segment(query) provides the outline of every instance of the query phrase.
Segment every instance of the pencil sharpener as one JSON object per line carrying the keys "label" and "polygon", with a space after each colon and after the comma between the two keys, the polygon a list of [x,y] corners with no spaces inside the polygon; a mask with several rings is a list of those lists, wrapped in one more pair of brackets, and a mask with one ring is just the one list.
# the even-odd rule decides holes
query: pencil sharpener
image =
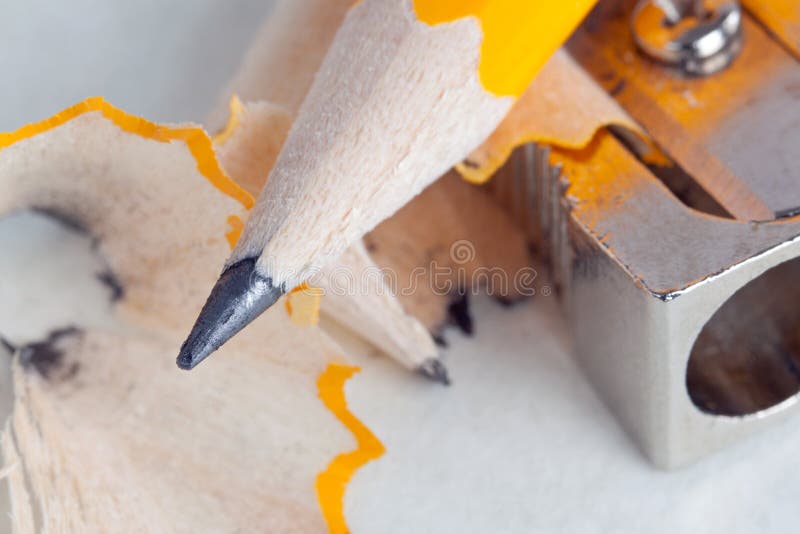
{"label": "pencil sharpener", "polygon": [[741,52],[727,67],[702,78],[648,57],[635,47],[629,24],[635,1],[601,2],[567,46],[572,55],[649,133],[670,160],[670,164],[648,165],[612,131],[601,132],[583,154],[559,155],[561,161],[580,159],[586,173],[576,176],[551,164],[558,159],[545,147],[529,145],[518,149],[502,173],[511,176],[532,214],[526,223],[540,256],[548,258],[569,325],[577,361],[596,390],[655,466],[668,469],[687,464],[729,443],[786,417],[798,417],[797,397],[800,390],[800,215],[800,66],[797,59],[746,12],[741,19]]}

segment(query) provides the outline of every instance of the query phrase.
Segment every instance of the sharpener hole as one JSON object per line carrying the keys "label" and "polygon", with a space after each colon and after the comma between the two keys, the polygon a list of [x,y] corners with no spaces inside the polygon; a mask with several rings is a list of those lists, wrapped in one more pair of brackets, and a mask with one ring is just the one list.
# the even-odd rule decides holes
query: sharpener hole
{"label": "sharpener hole", "polygon": [[740,289],[719,308],[705,325],[694,343],[687,368],[686,383],[691,401],[702,411],[713,415],[740,416],[763,411],[795,395],[800,389],[800,258],[795,258],[772,268]]}

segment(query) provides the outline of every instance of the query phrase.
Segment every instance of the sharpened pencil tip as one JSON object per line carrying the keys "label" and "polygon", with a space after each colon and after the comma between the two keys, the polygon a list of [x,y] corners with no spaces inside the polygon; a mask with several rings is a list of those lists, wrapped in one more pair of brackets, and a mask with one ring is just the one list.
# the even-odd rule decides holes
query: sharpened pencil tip
{"label": "sharpened pencil tip", "polygon": [[450,386],[450,379],[446,368],[440,360],[435,358],[428,358],[418,368],[419,373],[434,381],[442,384],[446,386]]}
{"label": "sharpened pencil tip", "polygon": [[188,337],[181,347],[177,361],[178,367],[188,370],[192,369],[216,350],[280,298],[284,291],[283,287],[273,285],[271,279],[256,272],[256,258],[249,258],[235,263],[227,268],[218,279],[199,315]]}

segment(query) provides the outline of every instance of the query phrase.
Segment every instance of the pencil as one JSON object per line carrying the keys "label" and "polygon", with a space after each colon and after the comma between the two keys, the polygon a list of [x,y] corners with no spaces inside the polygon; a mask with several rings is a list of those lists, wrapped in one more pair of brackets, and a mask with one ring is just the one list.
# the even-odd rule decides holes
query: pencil
{"label": "pencil", "polygon": [[348,12],[327,53],[240,238],[176,360],[180,368],[192,369],[292,288],[307,279],[454,165],[488,137],[549,57],[560,46],[596,1],[576,0],[561,3],[548,0],[361,0]]}
{"label": "pencil", "polygon": [[[238,71],[227,86],[220,104],[207,123],[228,134],[219,134],[216,151],[220,164],[242,187],[255,196],[261,192],[288,131],[284,126],[294,119],[330,44],[350,6],[350,0],[278,0],[267,21],[258,32]],[[342,328],[353,333],[405,367],[439,383],[449,383],[448,374],[432,336],[418,318],[406,312],[392,288],[366,250],[362,240],[357,240],[336,260],[328,264],[320,277],[308,282],[324,292],[319,313],[324,328]],[[348,276],[355,273],[365,273],[358,283]],[[344,289],[358,284],[358,289]]]}

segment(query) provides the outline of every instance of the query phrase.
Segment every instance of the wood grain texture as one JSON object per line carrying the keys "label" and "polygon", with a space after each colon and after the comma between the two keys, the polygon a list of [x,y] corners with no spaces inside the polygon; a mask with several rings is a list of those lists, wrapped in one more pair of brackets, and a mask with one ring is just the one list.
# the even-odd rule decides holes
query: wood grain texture
{"label": "wood grain texture", "polygon": [[533,142],[576,149],[586,146],[601,127],[619,126],[633,145],[643,153],[651,152],[646,133],[575,61],[565,50],[559,50],[550,59],[491,135],[462,162],[455,166],[459,173],[472,183],[484,183],[506,162],[515,147]]}
{"label": "wood grain texture", "polygon": [[[221,164],[236,181],[255,197],[262,190],[297,112],[329,45],[351,2],[299,2],[288,0],[279,3],[257,38],[222,99],[226,100],[236,95],[252,100],[243,104],[237,116],[231,118],[229,135],[215,147]],[[321,308],[322,314],[366,340],[410,369],[415,369],[425,361],[438,356],[438,352],[429,334],[415,318],[405,312],[388,286],[376,274],[380,271],[357,240],[338,258],[328,263],[314,281],[325,293]],[[350,284],[345,294],[330,284],[337,275],[369,282],[362,285]]]}
{"label": "wood grain texture", "polygon": [[416,21],[409,1],[396,2],[365,0],[349,11],[304,102],[259,201],[229,262],[259,256],[258,269],[275,283],[294,286],[341,253],[344,249],[412,198],[487,137],[509,109],[513,99],[492,97],[479,85],[477,69],[481,32],[475,21],[467,19],[432,27]]}
{"label": "wood grain texture", "polygon": [[4,457],[13,463],[9,475],[14,513],[20,532],[90,532],[245,530],[257,524],[272,532],[321,531],[326,527],[314,491],[315,477],[338,452],[353,449],[352,436],[317,399],[316,379],[331,362],[346,361],[339,348],[319,329],[294,327],[280,306],[259,318],[256,324],[223,348],[218,358],[188,374],[175,369],[174,354],[230,248],[225,238],[227,216],[245,212],[242,203],[222,193],[201,171],[203,158],[187,142],[164,142],[165,127],[137,121],[142,131],[126,131],[99,112],[88,112],[61,125],[15,143],[0,151],[0,181],[3,191],[0,214],[36,205],[78,221],[98,242],[98,250],[125,292],[114,308],[113,327],[86,328],[50,343],[47,366],[37,365],[36,351],[20,350],[14,365],[14,416],[3,436]]}
{"label": "wood grain texture", "polygon": [[[406,313],[395,295],[395,289],[386,283],[379,268],[365,251],[359,239],[337,259],[326,265],[309,283],[323,290],[321,313],[364,339],[408,368],[415,369],[427,360],[438,357],[438,352],[428,332],[415,317]],[[290,119],[280,107],[263,102],[246,103],[230,136],[217,150],[221,165],[248,191],[256,195],[262,188],[289,124]]]}

